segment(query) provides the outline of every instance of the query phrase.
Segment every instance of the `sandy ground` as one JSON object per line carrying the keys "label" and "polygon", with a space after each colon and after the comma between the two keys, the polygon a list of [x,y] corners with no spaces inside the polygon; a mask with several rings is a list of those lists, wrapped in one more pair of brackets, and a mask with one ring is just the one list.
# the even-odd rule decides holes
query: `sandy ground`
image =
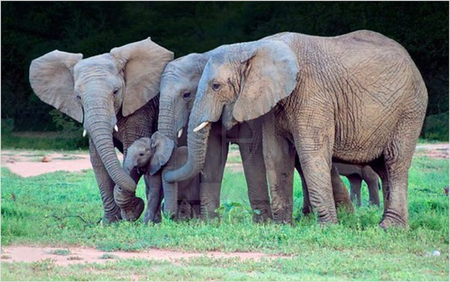
{"label": "sandy ground", "polygon": [[250,259],[255,260],[277,258],[291,258],[291,256],[278,256],[261,253],[254,253],[236,252],[232,253],[216,252],[193,253],[177,251],[167,250],[152,249],[139,252],[125,252],[121,251],[111,252],[103,252],[99,250],[91,248],[79,247],[62,248],[42,247],[18,246],[2,247],[1,262],[34,262],[42,260],[51,259],[58,265],[65,266],[73,264],[88,263],[102,263],[113,260],[124,259],[132,259],[163,260],[175,262],[181,259],[187,259],[204,256],[211,258],[238,258],[244,260]]}
{"label": "sandy ground", "polygon": [[[91,169],[91,166],[88,154],[67,154],[53,153],[44,156],[31,151],[22,151],[2,150],[1,155],[1,165],[10,169],[11,172],[23,177],[29,177],[51,172],[60,171],[65,171],[74,172]],[[416,151],[416,155],[426,155],[432,158],[445,159],[449,158],[449,143],[443,143],[441,144],[434,144],[418,145]],[[233,171],[242,171],[242,163],[227,163],[227,166]],[[233,151],[229,153],[229,157],[234,156],[239,156],[239,151]],[[122,155],[118,157],[122,160]]]}
{"label": "sandy ground", "polygon": [[[219,258],[234,258],[259,260],[262,258],[276,258],[281,256],[273,256],[261,253],[230,253],[216,252],[194,253],[166,250],[151,249],[141,252],[110,252],[106,253],[95,249],[89,248],[61,248],[41,247],[19,246],[2,247],[1,261],[14,262],[12,261],[33,262],[48,259],[52,260],[58,265],[67,265],[79,263],[101,263],[112,260],[133,258],[174,261],[196,257],[205,256]],[[46,155],[30,151],[22,151],[2,150],[1,155],[1,165],[7,167],[14,173],[23,177],[29,177],[51,172],[60,171],[65,171],[74,172],[86,170],[91,168],[88,154],[66,154],[54,153]],[[416,149],[416,155],[421,156],[425,155],[431,158],[442,159],[449,159],[449,143],[437,144],[418,145]],[[228,163],[227,166],[233,171],[242,171],[242,165],[239,163]],[[239,151],[232,151],[229,156],[239,156]],[[61,255],[61,250],[70,250],[65,255]],[[105,253],[110,259],[101,258]],[[122,155],[118,158],[122,159]]]}

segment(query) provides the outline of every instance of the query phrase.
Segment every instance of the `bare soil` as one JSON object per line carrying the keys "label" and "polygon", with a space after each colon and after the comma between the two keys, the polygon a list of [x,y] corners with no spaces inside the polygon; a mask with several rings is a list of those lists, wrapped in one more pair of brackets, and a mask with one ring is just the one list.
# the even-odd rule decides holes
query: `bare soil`
{"label": "bare soil", "polygon": [[2,251],[1,262],[35,262],[50,259],[57,265],[66,266],[73,264],[88,263],[103,263],[107,261],[123,259],[133,259],[162,260],[175,262],[184,259],[188,259],[196,257],[206,256],[212,258],[238,258],[244,260],[252,259],[257,261],[263,258],[267,259],[276,258],[290,258],[293,256],[286,256],[272,255],[261,253],[254,253],[236,252],[232,253],[216,252],[211,252],[195,253],[167,250],[151,249],[140,252],[125,252],[121,251],[111,252],[104,252],[92,248],[80,247],[60,248],[44,247],[15,246],[2,247]]}
{"label": "bare soil", "polygon": [[[61,171],[75,172],[90,169],[91,166],[88,154],[68,154],[54,153],[43,156],[31,151],[24,151],[2,150],[1,155],[1,165],[10,169],[11,172],[23,177],[29,177],[52,172]],[[440,144],[428,144],[418,145],[416,149],[416,156],[427,156],[431,158],[442,159],[449,159],[449,143],[442,143]],[[228,162],[227,167],[234,172],[243,172],[242,164],[239,162]],[[233,156],[239,156],[239,151],[230,151],[229,158]],[[120,160],[123,156],[119,156]]]}

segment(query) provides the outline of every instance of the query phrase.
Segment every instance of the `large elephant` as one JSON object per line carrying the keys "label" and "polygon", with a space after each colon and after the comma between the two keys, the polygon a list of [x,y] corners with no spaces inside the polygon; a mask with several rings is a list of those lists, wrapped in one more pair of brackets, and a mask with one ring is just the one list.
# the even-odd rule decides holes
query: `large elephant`
{"label": "large elephant", "polygon": [[361,184],[364,179],[368,187],[369,193],[369,204],[380,206],[379,193],[379,176],[374,172],[370,166],[366,165],[353,165],[341,163],[333,163],[340,175],[343,175],[347,177],[350,183],[350,197],[352,201],[357,201],[358,206],[361,206]]}
{"label": "large elephant", "polygon": [[[138,174],[143,174],[145,179],[150,178],[156,173],[165,165],[178,168],[185,164],[187,160],[187,146],[179,147],[173,152],[175,142],[157,131],[150,138],[144,137],[137,140],[128,148],[127,156],[124,160],[124,168],[125,172],[131,175],[132,171],[136,169]],[[178,206],[177,219],[188,218],[196,218],[200,213],[200,202],[199,191],[200,189],[199,176],[197,176],[178,183]],[[163,197],[161,186],[147,186],[146,192],[148,203],[144,219],[144,223],[151,221],[157,223],[161,221],[161,201]]]}
{"label": "large elephant", "polygon": [[[157,126],[159,85],[162,72],[167,63],[173,59],[173,53],[158,45],[149,39],[114,48],[108,53],[84,59],[82,54],[69,53],[56,50],[46,54],[32,61],[30,68],[30,82],[34,91],[41,100],[53,106],[82,124],[89,135],[90,158],[99,187],[104,209],[104,221],[111,222],[121,219],[134,220],[140,216],[144,208],[143,200],[135,196],[135,192],[138,175],[130,176],[123,171],[115,151],[115,146],[123,148],[125,157],[128,147],[139,137],[150,137]],[[114,190],[115,184],[122,187]]]}
{"label": "large elephant", "polygon": [[[237,125],[226,132],[219,123],[215,123],[202,146],[206,145],[199,154],[198,149],[192,155],[196,160],[191,167],[186,167],[183,173],[179,175],[176,181],[183,181],[198,174],[202,170],[200,177],[202,181],[200,193],[201,197],[203,217],[214,215],[214,210],[219,207],[220,188],[228,149],[228,141],[233,141],[239,144],[245,174],[248,187],[248,194],[252,210],[259,210],[259,213],[254,213],[254,221],[260,221],[271,217],[271,211],[266,179],[266,174],[261,147],[262,145],[261,136],[262,132],[261,119],[256,119]],[[188,120],[196,95],[199,81],[208,60],[212,55],[223,53],[227,46],[226,45],[201,54],[195,53],[184,56],[174,60],[167,65],[162,76],[161,83],[160,113],[159,120],[159,131],[176,142],[178,131],[179,142],[185,142],[186,134],[182,134]],[[167,213],[175,214],[177,186],[176,182],[165,182],[163,177],[166,208]],[[341,205],[353,210],[348,192],[344,185],[333,185],[333,192],[337,205]],[[303,213],[310,213],[310,208],[306,186],[302,176],[302,181],[305,198]],[[292,204],[290,210],[279,215],[273,215],[277,221],[289,221],[292,214]],[[287,201],[292,198],[293,191],[289,188],[283,200]],[[301,168],[297,160],[295,167],[301,176]],[[175,168],[167,166],[163,170],[163,174]],[[335,184],[340,182],[339,175],[335,174]],[[273,202],[278,203],[277,198]]]}
{"label": "large elephant", "polygon": [[[185,174],[178,178],[177,182],[186,180],[199,174],[201,169],[200,179],[201,218],[211,218],[217,216],[215,210],[220,206],[220,196],[221,184],[228,153],[229,144],[234,143],[238,144],[243,163],[244,172],[248,186],[248,195],[252,210],[256,211],[253,216],[254,221],[263,221],[271,217],[271,211],[262,148],[262,126],[260,120],[253,120],[241,124],[227,130],[224,129],[221,123],[214,124],[208,139],[208,146],[202,152],[195,156],[198,162],[190,162],[190,167],[185,167]],[[161,85],[160,110],[158,124],[159,132],[177,143],[177,132],[181,142],[186,142],[186,135],[180,134],[188,122],[188,118],[194,101],[198,83],[206,63],[213,54],[220,52],[220,48],[201,54],[190,54],[170,62],[166,67],[162,76]],[[176,214],[177,204],[177,183],[164,181],[163,177],[165,212],[169,214]],[[169,165],[164,168],[162,173],[175,169]]]}
{"label": "large elephant", "polygon": [[[272,200],[285,197],[285,190],[292,182],[292,171],[295,155],[293,149],[297,152],[307,186],[311,203],[321,223],[336,223],[337,219],[333,197],[331,175],[332,161],[370,165],[382,179],[384,198],[384,212],[380,225],[383,229],[393,225],[408,226],[407,193],[408,172],[427,107],[427,91],[420,73],[405,49],[396,42],[378,33],[364,30],[334,37],[321,37],[285,32],[251,42],[229,45],[225,52],[212,56],[206,65],[198,86],[197,96],[190,116],[188,134],[189,157],[195,149],[194,144],[201,144],[210,131],[210,124],[221,120],[226,128],[263,116],[263,144],[265,164],[270,183]],[[176,180],[185,168],[167,172],[164,177],[167,181]],[[287,210],[289,203],[287,199],[271,206],[278,210]],[[191,156],[185,167],[191,166]]]}

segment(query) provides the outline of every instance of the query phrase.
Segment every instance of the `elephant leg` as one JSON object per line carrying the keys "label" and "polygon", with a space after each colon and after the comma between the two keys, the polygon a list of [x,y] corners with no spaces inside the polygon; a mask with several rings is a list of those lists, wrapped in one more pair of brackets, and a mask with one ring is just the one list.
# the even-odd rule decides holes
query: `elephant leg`
{"label": "elephant leg", "polygon": [[368,167],[367,167],[365,168],[364,169],[363,176],[364,180],[367,184],[369,191],[369,201],[371,205],[375,205],[379,206],[380,205],[379,192],[379,178],[377,174]]}
{"label": "elephant leg", "polygon": [[90,159],[99,188],[104,210],[103,220],[108,223],[111,223],[121,219],[120,209],[115,202],[113,193],[115,184],[109,175],[98,154],[96,149],[91,140],[89,141],[90,148]]}
{"label": "elephant leg", "polygon": [[253,220],[256,222],[262,222],[272,217],[267,182],[266,171],[262,149],[262,145],[261,138],[259,144],[260,145],[249,142],[244,143],[240,141],[239,147],[242,159],[243,167],[248,189],[248,195],[252,211],[258,211],[253,213]]}
{"label": "elephant leg", "polygon": [[350,213],[354,212],[354,210],[352,202],[351,202],[347,187],[345,185],[340,177],[340,176],[336,167],[332,165],[331,174],[331,181],[334,199],[336,208],[343,207]]}
{"label": "elephant leg", "polygon": [[147,192],[147,209],[144,218],[144,223],[148,223],[150,221],[154,223],[158,223],[161,222],[161,204],[163,196],[162,189],[161,173],[159,172],[154,175],[146,174],[144,175],[144,179],[146,184]]}
{"label": "elephant leg", "polygon": [[352,175],[348,175],[347,177],[349,180],[350,184],[351,196],[351,200],[354,201],[356,200],[359,207],[361,206],[361,186],[362,180],[360,176],[353,174]]}
{"label": "elephant leg", "polygon": [[[388,183],[384,198],[384,213],[380,225],[381,228],[385,229],[391,226],[397,226],[408,227],[408,206],[407,199],[408,177],[408,172],[415,149],[416,141],[420,131],[404,124],[398,127],[401,129],[394,138],[391,144],[383,152],[387,177],[379,174],[382,177],[387,178]],[[385,186],[383,182],[383,189]]]}
{"label": "elephant leg", "polygon": [[274,133],[273,126],[269,123],[265,122],[263,126],[263,145],[264,159],[270,190],[272,202],[272,208],[273,218],[275,222],[284,223],[292,223],[293,203],[293,177],[295,161],[295,150],[288,140]]}
{"label": "elephant leg", "polygon": [[[205,159],[205,164],[200,179],[200,219],[206,220],[214,218],[218,216],[216,212],[220,205],[220,194],[221,186],[228,153],[228,143],[222,140],[222,135],[212,130],[208,142],[208,146]],[[221,126],[217,128],[221,130]]]}
{"label": "elephant leg", "polygon": [[295,167],[301,179],[302,184],[303,198],[303,204],[302,213],[305,215],[307,215],[313,212],[313,211],[309,198],[309,194],[306,183],[304,179],[303,171],[302,171],[299,159],[297,154],[296,153],[295,162]]}
{"label": "elephant leg", "polygon": [[[310,202],[315,212],[317,212],[319,223],[337,223],[337,217],[332,185],[331,173],[332,165],[331,159],[332,151],[332,145],[330,140],[334,140],[334,128],[322,127],[329,132],[318,132],[319,127],[310,128],[306,127],[300,131],[292,132],[295,139],[295,146],[297,151],[304,176],[308,189]],[[323,143],[318,142],[317,136],[324,136],[321,139]]]}
{"label": "elephant leg", "polygon": [[386,167],[384,163],[379,160],[376,161],[370,164],[370,167],[377,173],[381,180],[384,208],[384,212],[386,212],[386,198],[389,190],[390,190],[388,177]]}

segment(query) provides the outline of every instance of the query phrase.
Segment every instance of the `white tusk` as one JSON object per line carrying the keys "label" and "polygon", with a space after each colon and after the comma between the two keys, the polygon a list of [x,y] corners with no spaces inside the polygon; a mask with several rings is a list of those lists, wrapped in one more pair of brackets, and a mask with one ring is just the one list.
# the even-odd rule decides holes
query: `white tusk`
{"label": "white tusk", "polygon": [[180,129],[178,132],[178,138],[180,138],[182,136],[183,130],[184,129]]}
{"label": "white tusk", "polygon": [[193,132],[196,132],[202,129],[208,125],[210,123],[206,121],[206,122],[201,123],[200,125],[195,128],[194,128]]}
{"label": "white tusk", "polygon": [[118,128],[117,124],[114,126],[114,129],[117,133],[119,131]]}
{"label": "white tusk", "polygon": [[87,132],[84,128],[83,133],[83,137],[85,137],[87,133]]}

